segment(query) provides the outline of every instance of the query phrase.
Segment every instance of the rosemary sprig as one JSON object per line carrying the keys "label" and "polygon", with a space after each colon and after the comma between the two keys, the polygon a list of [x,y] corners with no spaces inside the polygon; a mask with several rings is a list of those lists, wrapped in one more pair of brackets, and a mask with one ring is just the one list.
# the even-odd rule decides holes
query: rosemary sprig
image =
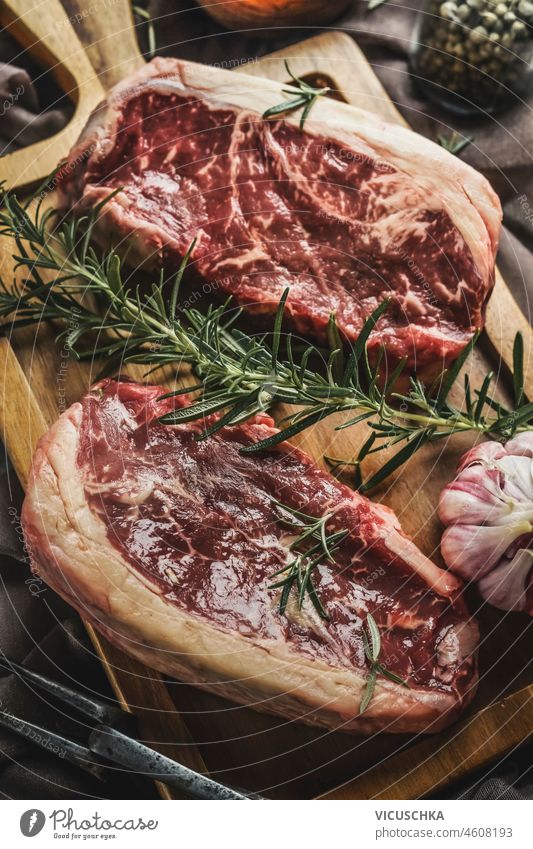
{"label": "rosemary sprig", "polygon": [[463,151],[468,145],[472,143],[473,139],[472,137],[462,136],[454,130],[449,137],[445,136],[442,134],[437,135],[437,141],[439,145],[452,154],[457,155]]}
{"label": "rosemary sprig", "polygon": [[[354,467],[354,487],[361,492],[367,492],[381,483],[412,456],[424,444],[461,432],[474,431],[506,441],[517,432],[530,429],[533,422],[533,403],[524,401],[524,347],[521,332],[516,332],[513,349],[513,379],[514,409],[509,409],[489,394],[493,373],[486,374],[481,386],[472,393],[468,372],[464,376],[465,409],[459,409],[449,403],[448,396],[478,338],[478,333],[444,376],[437,394],[433,395],[417,378],[411,377],[409,390],[406,394],[391,393],[391,400],[404,411],[406,406],[414,412],[399,414],[396,406],[390,410],[386,403],[379,421],[369,422],[372,432],[354,460],[325,456],[334,472],[344,467]],[[376,472],[363,483],[361,474],[361,465],[366,456],[402,442],[403,446]]]}
{"label": "rosemary sprig", "polygon": [[[286,60],[285,65],[287,72],[295,84],[295,87],[300,91],[297,96],[271,107],[264,112],[262,117],[265,119],[289,113],[303,107],[300,119],[300,129],[303,129],[306,120],[313,105],[319,96],[323,96],[329,93],[330,87],[326,86],[321,88],[314,87],[297,77],[292,73]],[[283,93],[289,95],[294,95],[294,89],[283,89]]]}
{"label": "rosemary sprig", "polygon": [[132,10],[136,23],[146,26],[147,40],[147,55],[150,60],[155,57],[157,50],[154,22],[150,13],[147,9],[137,3],[132,3]]}
{"label": "rosemary sprig", "polygon": [[[153,370],[164,365],[190,364],[202,396],[163,417],[165,424],[176,424],[224,412],[205,427],[205,437],[230,424],[235,425],[279,402],[298,406],[280,432],[242,449],[247,453],[263,451],[337,412],[353,414],[338,429],[366,421],[371,431],[358,458],[355,485],[366,492],[398,468],[424,444],[461,432],[473,431],[505,440],[533,424],[533,404],[524,401],[523,341],[516,335],[514,353],[514,410],[503,405],[490,395],[490,374],[474,393],[465,377],[466,405],[460,408],[449,402],[448,394],[476,340],[472,341],[441,381],[440,387],[426,387],[414,376],[406,394],[393,392],[402,368],[402,363],[385,379],[379,380],[380,362],[371,367],[367,354],[367,340],[388,306],[385,301],[368,318],[344,363],[338,331],[330,325],[330,351],[324,364],[322,352],[311,344],[297,357],[291,335],[286,336],[283,353],[281,343],[282,318],[286,294],[282,297],[272,333],[254,337],[242,332],[235,323],[240,313],[226,304],[203,311],[189,307],[179,308],[179,288],[188,257],[173,280],[165,280],[162,274],[149,291],[138,289],[123,277],[121,260],[115,252],[99,253],[90,245],[101,207],[97,207],[90,216],[59,221],[55,212],[21,205],[11,193],[5,193],[0,211],[0,234],[16,240],[16,264],[23,273],[21,283],[0,280],[0,318],[7,320],[2,332],[49,320],[62,320],[66,326],[58,332],[58,340],[68,339],[70,349],[81,357],[103,359],[108,374],[120,364],[141,363]],[[399,449],[369,480],[361,481],[360,459],[394,445]],[[75,326],[69,321],[75,309]],[[313,365],[322,360],[323,367]]]}
{"label": "rosemary sprig", "polygon": [[289,551],[296,554],[293,560],[271,576],[277,579],[268,589],[282,589],[279,605],[279,611],[282,616],[285,612],[292,589],[296,586],[298,594],[298,608],[302,608],[306,596],[308,596],[320,617],[325,619],[329,617],[318,596],[313,581],[312,575],[317,566],[325,560],[334,562],[333,555],[350,531],[344,529],[331,533],[327,533],[327,526],[333,516],[333,512],[317,518],[283,504],[275,500],[281,521],[299,532],[289,547]]}
{"label": "rosemary sprig", "polygon": [[363,626],[362,633],[365,656],[368,662],[369,670],[366,687],[360,703],[359,710],[360,715],[365,712],[373,697],[375,689],[377,678],[380,675],[409,689],[409,683],[388,669],[380,662],[379,658],[381,651],[381,637],[379,629],[372,614],[368,613],[366,617],[366,628]]}

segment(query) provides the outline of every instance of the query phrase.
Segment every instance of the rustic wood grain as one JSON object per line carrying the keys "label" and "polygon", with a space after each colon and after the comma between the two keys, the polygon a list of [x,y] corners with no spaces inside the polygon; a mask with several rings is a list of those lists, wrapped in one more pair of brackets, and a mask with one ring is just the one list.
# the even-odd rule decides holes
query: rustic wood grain
{"label": "rustic wood grain", "polygon": [[65,0],[64,4],[72,24],[78,35],[93,66],[97,72],[101,84],[107,89],[131,73],[144,65],[144,60],[140,52],[134,26],[131,0],[96,0],[96,13],[87,14],[87,0]]}
{"label": "rustic wood grain", "polygon": [[273,53],[256,61],[252,61],[237,68],[235,72],[255,75],[285,82],[289,81],[285,65],[286,60],[291,70],[298,77],[316,74],[321,77],[325,74],[330,78],[329,85],[347,101],[359,107],[375,113],[393,122],[406,123],[369,65],[362,52],[350,36],[340,32],[333,32],[319,35]]}
{"label": "rustic wood grain", "polygon": [[42,65],[51,69],[59,85],[75,104],[74,114],[67,126],[51,137],[7,155],[2,159],[2,174],[8,188],[26,188],[42,182],[56,167],[59,156],[64,155],[76,141],[89,114],[103,98],[104,92],[92,66],[78,40],[68,37],[72,30],[59,0],[46,0],[46,11],[39,5],[32,5],[26,0],[3,0],[0,4],[0,24]]}
{"label": "rustic wood grain", "polygon": [[531,688],[525,688],[458,724],[455,728],[453,743],[438,735],[431,737],[369,770],[358,778],[322,795],[323,799],[333,800],[348,799],[400,799],[419,798],[421,792],[435,794],[453,780],[460,779],[481,766],[508,753],[528,740],[533,733],[533,701]]}
{"label": "rustic wood grain", "polygon": [[1,438],[8,451],[11,463],[23,488],[27,485],[32,455],[39,439],[50,426],[36,402],[23,370],[8,339],[0,338],[0,383],[2,390],[0,409],[0,418]]}
{"label": "rustic wood grain", "polygon": [[[192,737],[201,748],[210,772],[221,780],[286,798],[318,795],[330,798],[376,798],[390,792],[389,798],[416,798],[503,753],[526,736],[527,707],[533,693],[531,672],[527,670],[530,652],[527,617],[505,615],[485,605],[472,593],[471,608],[479,617],[484,638],[481,649],[481,687],[465,721],[441,735],[410,745],[406,754],[399,751],[410,742],[408,738],[382,734],[367,738],[317,730],[255,713],[174,681],[164,686],[156,673],[149,673],[149,686],[144,686],[137,666],[93,634],[107,671],[125,707],[143,708],[159,742],[173,738],[184,743],[176,757],[190,756],[189,738],[179,718],[173,720],[175,704],[183,712]],[[48,421],[85,391],[95,375],[90,366],[68,360],[64,374],[51,329],[42,328],[35,343],[34,331],[25,331],[0,349],[0,368],[6,376],[2,420],[7,446],[24,478],[35,436]],[[297,75],[326,77],[348,101],[367,108],[393,121],[402,119],[353,41],[346,35],[331,32],[244,66],[241,71],[285,80],[284,57]],[[439,490],[452,477],[459,456],[474,440],[466,435],[430,447],[416,455],[394,479],[376,493],[376,497],[396,510],[406,531],[412,535],[426,554],[439,561],[440,528],[435,512]],[[499,373],[500,391],[505,395],[505,371],[500,369],[501,359],[509,366],[513,335],[518,326],[524,331],[528,361],[532,352],[531,332],[500,276],[488,313],[488,336],[467,365],[474,387],[490,366]],[[121,38],[132,47],[127,34],[126,0],[113,0],[113,14],[106,19],[80,21],[78,28],[99,79],[111,84],[140,62],[137,49],[128,65],[128,52],[121,49]],[[324,453],[353,457],[366,432],[364,426],[335,433],[333,419],[300,436],[296,441],[320,463]],[[28,425],[26,437],[16,430],[6,400]],[[0,259],[4,272],[10,268],[10,250],[5,246]],[[170,727],[163,728],[152,714],[162,709]],[[77,0],[67,0],[70,15],[75,12]],[[29,382],[33,393],[34,405],[28,402]],[[497,722],[504,712],[505,722],[499,731]],[[280,418],[287,411],[279,407],[275,415]]]}
{"label": "rustic wood grain", "polygon": [[491,346],[496,360],[499,358],[511,373],[513,368],[513,344],[515,332],[520,331],[525,339],[525,346],[524,359],[525,393],[528,399],[533,399],[533,347],[531,343],[531,326],[517,304],[510,290],[500,273],[496,270],[496,280],[494,292],[487,306],[486,321],[484,334]]}

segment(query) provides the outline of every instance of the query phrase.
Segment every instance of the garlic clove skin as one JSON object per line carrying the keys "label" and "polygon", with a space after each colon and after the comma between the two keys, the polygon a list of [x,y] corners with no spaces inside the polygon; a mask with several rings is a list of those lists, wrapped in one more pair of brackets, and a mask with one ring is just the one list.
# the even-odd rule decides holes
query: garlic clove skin
{"label": "garlic clove skin", "polygon": [[478,465],[466,467],[451,484],[446,487],[441,494],[439,505],[439,517],[444,525],[463,524],[484,524],[496,525],[520,522],[533,516],[533,475],[531,461],[524,457],[504,457],[487,464],[481,460]]}
{"label": "garlic clove skin", "polygon": [[513,439],[506,443],[505,449],[507,454],[510,454],[520,456],[526,456],[533,459],[533,439],[531,430],[516,435]]}
{"label": "garlic clove skin", "polygon": [[528,596],[533,595],[533,590],[529,577],[533,567],[533,551],[529,549],[519,549],[512,560],[505,559],[494,569],[479,581],[478,587],[483,598],[494,606],[505,610],[520,611],[525,611],[533,606],[533,597],[528,600]]}
{"label": "garlic clove skin", "polygon": [[448,567],[467,580],[478,579],[486,575],[501,559],[516,540],[532,531],[533,527],[529,521],[501,526],[456,525],[449,528],[444,532],[441,542],[441,552]]}
{"label": "garlic clove skin", "polygon": [[501,473],[496,469],[487,469],[481,466],[466,467],[464,472],[454,481],[443,490],[439,504],[439,517],[444,525],[465,524],[477,525],[485,522],[494,523],[506,521],[510,511],[509,501],[501,487]]}
{"label": "garlic clove skin", "polygon": [[519,501],[533,503],[532,480],[533,482],[533,470],[532,461],[528,457],[522,456],[511,455],[500,459],[496,463],[498,470],[502,473],[504,480],[504,487],[507,495]]}
{"label": "garlic clove skin", "polygon": [[439,516],[446,528],[441,539],[441,553],[448,567],[468,581],[478,581],[481,594],[489,602],[503,610],[525,610],[533,616],[533,430],[519,434],[504,445],[497,442],[485,442],[470,450],[460,461],[456,478],[444,488],[439,501]]}
{"label": "garlic clove skin", "polygon": [[507,452],[502,444],[497,442],[492,441],[482,443],[469,450],[461,459],[457,470],[458,474],[467,467],[479,462],[488,462],[497,460],[505,456]]}

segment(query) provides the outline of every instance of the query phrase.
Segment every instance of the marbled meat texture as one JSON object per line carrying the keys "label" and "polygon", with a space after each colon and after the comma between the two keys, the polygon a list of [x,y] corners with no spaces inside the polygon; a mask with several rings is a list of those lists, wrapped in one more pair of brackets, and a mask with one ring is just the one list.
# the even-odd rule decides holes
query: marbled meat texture
{"label": "marbled meat texture", "polygon": [[192,259],[195,275],[204,292],[233,299],[254,314],[274,313],[284,288],[291,287],[286,314],[294,330],[323,342],[330,313],[335,313],[340,330],[347,340],[355,340],[367,315],[387,296],[393,302],[370,341],[370,355],[383,343],[393,366],[402,357],[422,377],[432,376],[453,360],[483,324],[485,306],[493,285],[493,270],[501,217],[500,203],[485,178],[444,149],[416,134],[349,105],[324,98],[315,103],[302,132],[298,125],[299,116],[263,121],[261,112],[285,98],[278,83],[172,59],[157,59],[110,91],[107,101],[94,113],[58,177],[63,203],[90,209],[121,187],[101,217],[101,233],[129,249],[129,260],[175,267],[196,237]]}
{"label": "marbled meat texture", "polygon": [[[346,487],[288,442],[256,455],[243,455],[238,449],[276,432],[271,418],[262,415],[245,424],[224,429],[204,441],[197,440],[201,422],[164,426],[157,418],[184,400],[159,400],[164,388],[110,380],[103,382],[65,412],[38,445],[21,518],[33,569],[100,631],[126,651],[159,670],[253,708],[309,723],[350,731],[436,731],[451,722],[471,699],[476,687],[477,627],[464,606],[461,581],[430,562],[402,532],[394,514]],[[316,517],[332,513],[326,531],[349,530],[333,562],[321,561],[314,573],[315,585],[330,618],[320,619],[308,597],[300,610],[294,589],[284,616],[279,611],[280,589],[272,589],[273,575],[294,557],[288,549],[294,534],[281,517],[276,501]],[[409,683],[409,689],[380,676],[370,705],[360,717],[358,710],[370,673],[363,649],[362,630],[368,612],[376,619],[382,638],[381,662]]]}

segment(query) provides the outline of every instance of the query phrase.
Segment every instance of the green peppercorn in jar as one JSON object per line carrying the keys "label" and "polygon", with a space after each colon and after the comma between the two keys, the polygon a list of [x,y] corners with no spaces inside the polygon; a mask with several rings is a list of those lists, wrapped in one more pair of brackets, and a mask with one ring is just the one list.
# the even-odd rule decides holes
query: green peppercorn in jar
{"label": "green peppercorn in jar", "polygon": [[430,98],[457,112],[468,113],[483,111],[494,112],[502,109],[518,97],[523,97],[530,82],[533,47],[533,0],[428,0],[419,14],[410,57],[411,74],[418,88]]}

